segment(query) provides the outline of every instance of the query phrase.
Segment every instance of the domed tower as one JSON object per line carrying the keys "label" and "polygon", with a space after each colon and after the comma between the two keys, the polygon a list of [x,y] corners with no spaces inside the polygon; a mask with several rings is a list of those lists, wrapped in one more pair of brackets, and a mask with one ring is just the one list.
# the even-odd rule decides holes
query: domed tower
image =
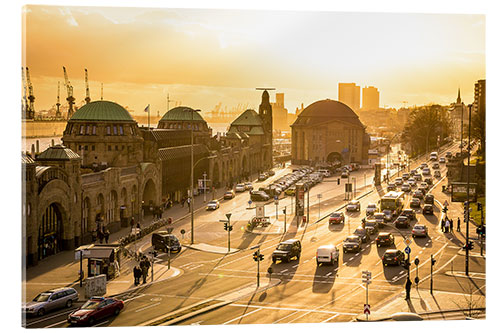
{"label": "domed tower", "polygon": [[69,120],[65,129],[62,140],[64,145],[76,152],[82,157],[82,162],[83,166],[95,168],[115,167],[123,167],[135,165],[143,161],[142,148],[143,139],[136,122],[125,108],[118,104],[110,101],[99,100],[86,104],[76,111]]}
{"label": "domed tower", "polygon": [[269,94],[267,90],[274,90],[274,88],[258,88],[259,90],[263,89],[261,104],[259,106],[259,115],[261,119],[264,132],[263,145],[264,153],[262,154],[263,158],[263,167],[267,169],[272,167],[272,153],[273,151],[272,146],[273,124],[272,111],[272,107],[269,100]]}

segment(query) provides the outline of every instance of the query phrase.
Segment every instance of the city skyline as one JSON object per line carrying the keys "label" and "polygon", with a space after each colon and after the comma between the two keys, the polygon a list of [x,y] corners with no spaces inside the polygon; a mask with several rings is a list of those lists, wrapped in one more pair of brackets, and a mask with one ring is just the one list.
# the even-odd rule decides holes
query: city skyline
{"label": "city skyline", "polygon": [[[243,102],[256,109],[257,86],[272,86],[287,96],[286,107],[293,112],[302,102],[306,106],[318,99],[338,99],[337,86],[339,82],[354,82],[361,86],[375,86],[382,92],[380,106],[401,107],[406,100],[410,106],[432,103],[449,104],[455,100],[457,88],[461,88],[463,100],[467,103],[473,102],[473,83],[485,76],[484,15],[438,14],[402,14],[220,10],[190,10],[81,7],[29,6],[24,9],[26,16],[26,64],[30,69],[36,98],[35,110],[48,109],[57,102],[57,82],[64,82],[62,66],[66,66],[78,105],[85,98],[84,67],[89,70],[91,100],[100,100],[101,82],[104,86],[104,99],[118,102],[139,113],[149,104],[155,113],[166,111],[166,97],[209,112],[220,102],[231,107]],[[348,27],[341,35],[333,33],[343,26]],[[61,103],[65,105],[65,90],[61,88]],[[331,38],[331,45],[324,45],[325,38]],[[380,19],[387,23],[382,27],[376,24]],[[282,29],[272,28],[279,21]],[[201,48],[203,57],[197,58]],[[467,71],[461,70],[466,63]],[[371,52],[364,50],[369,45]]]}

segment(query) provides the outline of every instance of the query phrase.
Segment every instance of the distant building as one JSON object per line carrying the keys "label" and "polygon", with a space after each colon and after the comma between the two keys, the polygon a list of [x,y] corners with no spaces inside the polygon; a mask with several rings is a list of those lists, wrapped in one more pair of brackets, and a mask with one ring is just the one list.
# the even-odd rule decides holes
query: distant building
{"label": "distant building", "polygon": [[334,163],[337,161],[344,163],[356,162],[362,164],[368,164],[368,151],[370,143],[370,138],[355,112],[345,104],[337,101],[326,99],[314,103],[310,105],[302,111],[292,126],[292,164],[306,164],[310,165],[321,162],[330,162]]}
{"label": "distant building", "polygon": [[473,111],[476,112],[480,111],[485,112],[486,101],[485,97],[486,93],[486,82],[483,78],[483,80],[479,80],[475,83],[474,92],[474,98]]}
{"label": "distant building", "polygon": [[379,108],[379,93],[378,89],[372,86],[370,86],[362,89],[363,96],[362,97],[362,109],[365,110],[375,110]]}
{"label": "distant building", "polygon": [[357,111],[360,109],[360,87],[353,83],[339,83],[338,88],[338,97],[339,101],[349,106],[352,110]]}
{"label": "distant building", "polygon": [[[450,121],[451,119],[452,130],[453,136],[457,139],[461,139],[461,128],[467,129],[468,123],[468,109],[466,105],[462,101],[460,95],[460,89],[458,89],[458,94],[456,102],[451,104],[451,106],[448,111],[449,111]],[[460,126],[463,125],[463,127]]]}
{"label": "distant building", "polygon": [[272,107],[273,119],[273,130],[282,131],[291,131],[288,122],[288,111],[284,105],[284,93],[276,93],[276,103],[271,103]]}

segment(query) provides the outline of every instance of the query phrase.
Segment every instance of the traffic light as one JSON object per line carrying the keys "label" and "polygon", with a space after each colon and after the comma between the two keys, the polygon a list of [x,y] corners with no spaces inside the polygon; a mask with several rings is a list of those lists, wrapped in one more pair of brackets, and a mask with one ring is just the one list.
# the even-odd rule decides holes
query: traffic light
{"label": "traffic light", "polygon": [[340,185],[340,178],[337,179],[337,184]]}
{"label": "traffic light", "polygon": [[408,270],[410,269],[411,264],[409,260],[407,259],[406,258],[402,265],[403,267],[404,268]]}
{"label": "traffic light", "polygon": [[447,213],[448,209],[446,206],[442,209],[443,214],[444,213]]}
{"label": "traffic light", "polygon": [[433,258],[431,254],[431,266],[434,266],[436,262],[436,259]]}
{"label": "traffic light", "polygon": [[470,251],[471,250],[474,248],[474,244],[473,241],[469,241],[468,246]]}
{"label": "traffic light", "polygon": [[482,203],[478,202],[477,202],[477,210],[480,211],[482,210]]}
{"label": "traffic light", "polygon": [[259,259],[259,252],[257,251],[255,252],[254,252],[253,256],[253,260],[256,261],[260,260]]}
{"label": "traffic light", "polygon": [[286,214],[286,206],[283,210],[283,214]]}
{"label": "traffic light", "polygon": [[371,272],[369,271],[362,271],[362,282],[367,284],[367,285],[371,283]]}
{"label": "traffic light", "polygon": [[157,257],[158,253],[155,249],[153,252],[153,257]]}
{"label": "traffic light", "polygon": [[264,255],[263,254],[259,254],[258,257],[258,258],[260,261],[264,260]]}
{"label": "traffic light", "polygon": [[226,221],[224,224],[224,230],[226,230],[227,232],[228,228],[228,224]]}
{"label": "traffic light", "polygon": [[418,266],[420,261],[419,260],[418,256],[416,259],[415,257],[414,263],[417,267]]}

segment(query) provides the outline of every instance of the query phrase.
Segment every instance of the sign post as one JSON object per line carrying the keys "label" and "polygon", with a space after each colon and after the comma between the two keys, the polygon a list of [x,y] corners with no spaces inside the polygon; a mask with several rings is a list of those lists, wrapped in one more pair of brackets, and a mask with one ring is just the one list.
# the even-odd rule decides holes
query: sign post
{"label": "sign post", "polygon": [[279,202],[278,197],[276,194],[274,197],[274,201],[276,208],[276,220],[278,220],[278,210]]}
{"label": "sign post", "polygon": [[321,218],[320,209],[322,194],[320,193],[321,194],[317,194],[317,197],[319,201],[318,206],[318,221]]}
{"label": "sign post", "polygon": [[371,272],[369,271],[362,271],[362,282],[366,284],[366,302],[364,306],[364,312],[366,315],[366,319],[368,322],[370,311],[370,307],[368,299],[368,286],[371,282]]}

